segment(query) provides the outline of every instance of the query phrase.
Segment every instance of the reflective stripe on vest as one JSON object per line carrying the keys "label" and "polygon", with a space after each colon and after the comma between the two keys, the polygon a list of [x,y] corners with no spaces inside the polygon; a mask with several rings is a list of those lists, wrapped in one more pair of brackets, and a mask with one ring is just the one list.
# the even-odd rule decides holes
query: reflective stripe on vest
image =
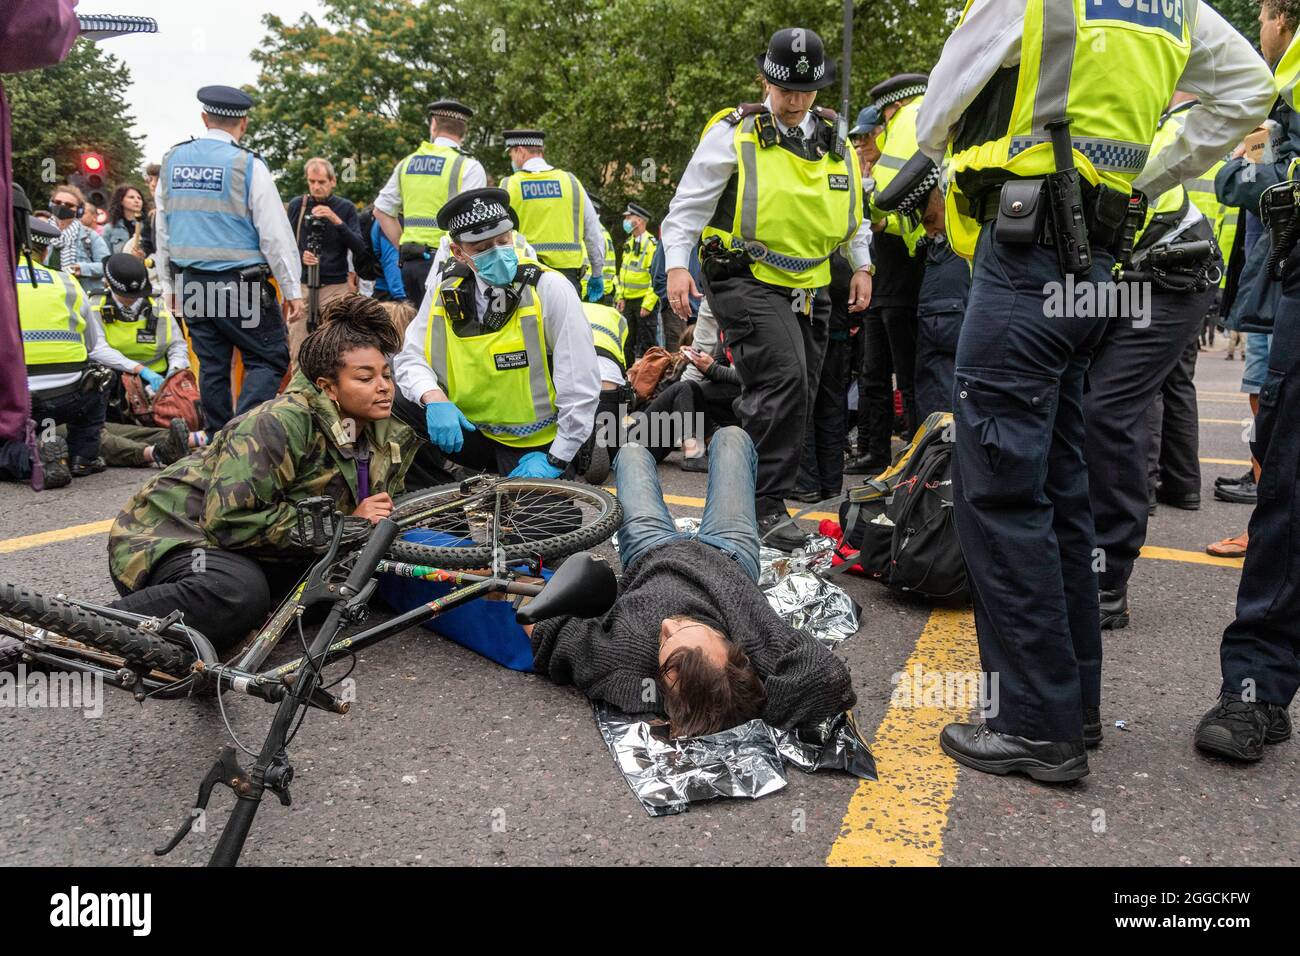
{"label": "reflective stripe on vest", "polygon": [[[916,129],[917,119],[925,98],[922,94],[910,100],[898,109],[886,123],[881,139],[881,156],[873,167],[874,193],[882,191],[896,178],[897,174],[917,152],[919,147]],[[918,222],[914,224],[896,213],[881,213],[873,209],[868,212],[874,222],[886,220],[885,232],[905,240],[910,255],[916,256],[920,240],[925,237],[925,228]]]}
{"label": "reflective stripe on vest", "polygon": [[503,444],[516,447],[534,447],[552,442],[557,434],[558,415],[546,346],[541,301],[533,286],[525,284],[519,307],[499,331],[464,337],[455,335],[443,304],[442,292],[475,280],[457,276],[440,283],[426,332],[425,357],[447,396],[483,434]]}
{"label": "reflective stripe on vest", "polygon": [[155,317],[155,343],[142,343],[138,341],[138,333],[146,328],[146,322],[142,319],[106,321],[103,317],[103,298],[95,307],[95,312],[101,318],[107,343],[127,358],[160,373],[165,373],[167,366],[167,352],[172,340],[172,316],[161,303],[150,297],[149,302]]}
{"label": "reflective stripe on vest", "polygon": [[622,297],[626,299],[642,299],[652,291],[652,278],[650,272],[650,265],[656,249],[656,242],[648,232],[639,238],[631,238],[625,243],[623,264],[620,277],[621,281]]}
{"label": "reflective stripe on vest", "polygon": [[1300,30],[1293,38],[1279,62],[1275,72],[1275,82],[1279,94],[1289,107],[1296,110],[1295,97],[1295,90],[1300,73]]}
{"label": "reflective stripe on vest", "polygon": [[595,303],[583,303],[583,309],[592,330],[596,353],[613,361],[626,373],[626,346],[629,330],[626,318],[617,309]]}
{"label": "reflective stripe on vest", "polygon": [[[17,299],[25,362],[29,374],[41,374],[44,368],[57,366],[84,366],[88,359],[88,351],[85,339],[85,323],[82,317],[83,292],[73,277],[33,262],[31,273],[25,265],[16,269]],[[33,273],[37,281],[34,289],[31,280]]]}
{"label": "reflective stripe on vest", "polygon": [[[862,220],[861,181],[856,153],[851,148],[841,160],[828,153],[817,160],[805,159],[780,146],[760,147],[755,129],[757,114],[750,114],[736,126],[733,136],[738,163],[737,200],[730,231],[707,226],[702,236],[718,235],[735,248],[746,248],[755,260],[750,266],[753,276],[761,281],[788,288],[814,288],[830,284],[829,255],[857,232]],[[732,111],[718,112],[706,127],[706,131]]]}
{"label": "reflective stripe on vest", "polygon": [[552,169],[541,172],[518,172],[505,179],[501,185],[509,193],[511,206],[519,217],[520,230],[526,235],[541,262],[555,269],[576,269],[581,267],[585,257],[584,190],[574,174],[558,169]]}
{"label": "reflective stripe on vest", "polygon": [[1040,177],[1056,169],[1047,124],[1067,118],[1080,176],[1092,185],[1103,184],[1127,195],[1135,178],[1146,164],[1159,120],[1190,56],[1191,24],[1183,9],[1195,5],[1187,0],[1163,0],[1145,5],[1127,0],[1027,0],[1020,61],[1008,127],[1000,137],[954,150],[950,166],[953,185],[947,196],[949,241],[956,252],[970,259],[980,230],[962,185],[968,174],[986,170],[1003,170],[1012,177]]}
{"label": "reflective stripe on vest", "polygon": [[402,161],[399,182],[402,197],[403,231],[400,237],[400,243],[417,242],[436,248],[445,232],[437,226],[437,215],[445,203],[461,191],[465,156],[453,147],[436,145],[426,141],[420,148]]}
{"label": "reflective stripe on vest", "polygon": [[160,185],[165,197],[164,208],[167,224],[169,257],[177,267],[221,271],[265,263],[257,230],[253,224],[250,203],[253,154],[236,146],[216,139],[198,139],[177,147],[168,153],[164,160]]}

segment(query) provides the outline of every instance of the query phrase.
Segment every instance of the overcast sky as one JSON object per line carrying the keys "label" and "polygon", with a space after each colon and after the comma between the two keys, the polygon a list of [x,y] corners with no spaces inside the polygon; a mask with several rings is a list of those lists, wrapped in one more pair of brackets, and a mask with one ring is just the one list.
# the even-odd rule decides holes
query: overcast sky
{"label": "overcast sky", "polygon": [[81,14],[111,14],[149,16],[158,21],[159,34],[121,37],[101,41],[102,48],[128,63],[133,82],[127,101],[145,148],[145,162],[157,162],[173,144],[202,133],[201,108],[194,96],[200,87],[215,84],[237,86],[257,80],[257,68],[248,55],[265,35],[260,16],[271,12],[292,23],[307,11],[319,17],[320,3],[310,0],[81,0],[76,10]]}

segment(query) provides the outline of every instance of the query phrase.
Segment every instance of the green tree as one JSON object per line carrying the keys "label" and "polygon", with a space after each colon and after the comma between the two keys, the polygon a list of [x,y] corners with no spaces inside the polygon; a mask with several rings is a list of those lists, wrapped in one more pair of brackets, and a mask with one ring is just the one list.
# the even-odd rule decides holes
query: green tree
{"label": "green tree", "polygon": [[52,185],[65,181],[76,168],[81,152],[91,151],[102,153],[108,165],[108,184],[128,182],[142,184],[142,145],[132,133],[134,119],[128,112],[124,99],[131,81],[128,67],[93,43],[78,40],[62,64],[5,78],[5,86],[12,108],[13,165],[15,180],[24,187],[37,205],[41,204]]}
{"label": "green tree", "polygon": [[1221,14],[1227,21],[1235,27],[1253,44],[1258,46],[1259,38],[1259,0],[1216,0],[1213,4],[1215,10]]}

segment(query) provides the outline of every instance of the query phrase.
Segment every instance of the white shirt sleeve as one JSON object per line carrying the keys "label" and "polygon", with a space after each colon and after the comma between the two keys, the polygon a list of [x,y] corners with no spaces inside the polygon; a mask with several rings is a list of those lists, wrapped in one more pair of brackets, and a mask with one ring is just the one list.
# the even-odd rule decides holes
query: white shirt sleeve
{"label": "white shirt sleeve", "polygon": [[251,165],[250,207],[253,224],[259,235],[259,247],[280,287],[281,294],[288,300],[303,298],[300,283],[302,264],[293,230],[269,169],[262,160],[254,158]]}
{"label": "white shirt sleeve", "polygon": [[583,194],[584,204],[583,210],[585,238],[585,245],[591,266],[590,276],[603,276],[605,247],[604,240],[604,231],[597,212],[584,186]]}
{"label": "white shirt sleeve", "polygon": [[941,164],[953,132],[965,111],[999,70],[1019,62],[1027,0],[975,0],[961,22],[948,37],[938,63],[931,72],[927,92],[917,117],[917,137],[919,148],[935,162]]}
{"label": "white shirt sleeve", "polygon": [[378,210],[393,217],[399,216],[402,211],[402,199],[400,183],[400,170],[405,158],[395,166],[389,179],[374,202],[374,207]]}
{"label": "white shirt sleeve", "polygon": [[485,169],[477,159],[467,157],[461,172],[461,192],[486,187],[487,183],[487,177]]}
{"label": "white shirt sleeve", "polygon": [[[169,240],[165,203],[166,187],[161,179],[155,197],[155,214],[154,218],[155,240],[154,266],[165,297],[170,298],[174,293],[174,285],[170,267]],[[167,158],[165,155],[159,176],[167,175]]]}
{"label": "white shirt sleeve", "polygon": [[425,357],[425,343],[433,300],[433,292],[427,290],[416,316],[406,330],[402,349],[392,360],[395,381],[402,394],[410,401],[419,404],[422,396],[428,391],[442,388]]}
{"label": "white shirt sleeve", "polygon": [[546,271],[539,280],[536,288],[542,304],[547,345],[552,354],[552,373],[558,413],[558,433],[550,453],[560,460],[571,461],[593,431],[601,388],[601,379],[592,332],[578,296],[571,283],[561,274]]}
{"label": "white shirt sleeve", "polygon": [[855,271],[870,267],[872,263],[871,253],[872,231],[872,225],[869,217],[865,216],[857,231],[848,243],[849,251],[848,257]]}
{"label": "white shirt sleeve", "polygon": [[84,335],[90,360],[119,372],[133,372],[136,367],[141,364],[128,358],[115,348],[108,344],[105,332],[99,315],[91,310],[83,296],[81,315],[86,324]]}
{"label": "white shirt sleeve", "polygon": [[683,174],[661,226],[661,241],[665,244],[665,269],[688,268],[690,257],[694,255],[702,232],[714,214],[718,201],[737,165],[733,136],[734,128],[725,122],[719,122],[707,131],[696,149]]}
{"label": "white shirt sleeve", "polygon": [[170,318],[170,339],[167,354],[167,362],[170,369],[182,369],[189,368],[188,345],[178,322],[174,316]]}
{"label": "white shirt sleeve", "polygon": [[1196,178],[1231,151],[1240,140],[1266,118],[1276,97],[1276,87],[1268,66],[1248,42],[1208,4],[1199,3],[1192,38],[1191,54],[1176,89],[1197,95],[1202,101],[1187,112],[1181,136],[1149,161],[1133,187],[1154,198],[1183,181]]}

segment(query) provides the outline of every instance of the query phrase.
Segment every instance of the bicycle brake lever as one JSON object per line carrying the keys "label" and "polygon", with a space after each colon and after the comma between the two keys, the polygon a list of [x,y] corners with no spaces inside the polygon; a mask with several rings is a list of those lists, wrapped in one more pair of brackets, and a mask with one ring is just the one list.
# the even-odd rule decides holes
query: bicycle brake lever
{"label": "bicycle brake lever", "polygon": [[204,815],[214,787],[218,783],[228,787],[238,796],[248,793],[251,789],[252,783],[250,776],[239,764],[233,746],[226,745],[221,748],[219,757],[201,783],[195,804],[175,834],[165,846],[154,850],[155,855],[162,856],[172,851],[191,831],[196,820]]}

